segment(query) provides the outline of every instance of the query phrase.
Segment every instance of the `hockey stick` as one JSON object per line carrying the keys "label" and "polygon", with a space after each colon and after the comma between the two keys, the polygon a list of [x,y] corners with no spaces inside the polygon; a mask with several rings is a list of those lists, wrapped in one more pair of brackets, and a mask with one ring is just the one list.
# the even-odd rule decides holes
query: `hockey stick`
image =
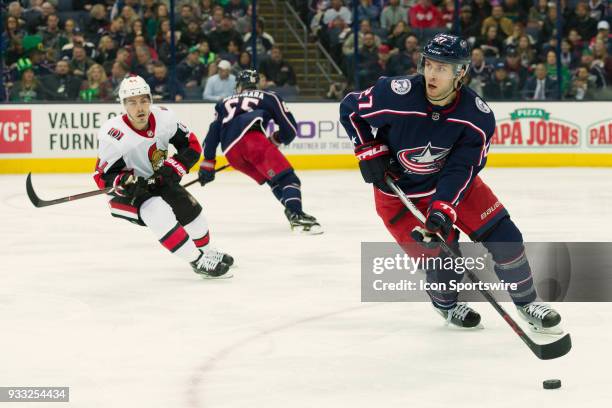
{"label": "hockey stick", "polygon": [[[39,198],[34,190],[31,179],[31,173],[28,173],[26,181],[26,191],[29,198],[33,205],[38,208],[54,205],[86,198],[111,192],[115,188],[109,187],[104,189],[91,191],[74,195],[51,200],[44,200]],[[215,170],[217,172],[229,167],[229,163]],[[198,181],[197,179],[183,185],[183,187],[187,187]]]}
{"label": "hockey stick", "polygon": [[[530,338],[494,298],[490,291],[478,288],[478,290],[483,296],[503,318],[513,330],[539,359],[546,360],[558,358],[568,353],[572,347],[570,335],[569,333],[554,342],[546,344],[537,344]],[[416,206],[395,183],[391,177],[387,176],[385,178],[386,183],[397,195],[402,202],[415,217],[424,225],[426,220],[424,216]],[[438,233],[441,249],[455,257],[460,257],[459,253],[448,245],[446,243]],[[465,273],[472,282],[477,284],[481,282],[477,275],[467,267]]]}
{"label": "hockey stick", "polygon": [[[229,163],[228,163],[214,170],[216,171],[213,172],[217,173],[231,166]],[[199,181],[199,178],[196,179],[191,181],[182,186],[186,188],[194,184]]]}

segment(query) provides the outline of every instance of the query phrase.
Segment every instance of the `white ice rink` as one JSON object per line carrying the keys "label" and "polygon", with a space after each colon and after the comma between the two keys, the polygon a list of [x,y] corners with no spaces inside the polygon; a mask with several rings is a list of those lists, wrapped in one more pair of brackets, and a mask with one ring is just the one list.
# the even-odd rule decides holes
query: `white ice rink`
{"label": "white ice rink", "polygon": [[[146,229],[111,217],[103,196],[35,210],[25,195],[25,175],[0,177],[0,386],[71,386],[70,404],[0,403],[0,407],[56,407],[236,408],[505,407],[603,407],[612,404],[610,304],[557,304],[575,344],[570,354],[558,360],[540,361],[521,342],[487,303],[474,304],[483,316],[484,330],[468,332],[448,329],[427,303],[360,303],[360,242],[391,240],[375,213],[371,191],[356,171],[301,172],[306,211],[318,217],[327,232],[321,236],[292,236],[280,207],[268,190],[235,172],[222,172],[210,186],[189,188],[205,207],[214,245],[234,255],[238,264],[232,280],[202,281],[183,261],[168,254]],[[483,176],[506,205],[527,241],[610,241],[612,210],[612,169],[486,169]],[[96,188],[90,175],[34,175],[33,182],[41,198],[49,199]],[[561,390],[542,390],[542,380],[559,377],[563,384]]]}

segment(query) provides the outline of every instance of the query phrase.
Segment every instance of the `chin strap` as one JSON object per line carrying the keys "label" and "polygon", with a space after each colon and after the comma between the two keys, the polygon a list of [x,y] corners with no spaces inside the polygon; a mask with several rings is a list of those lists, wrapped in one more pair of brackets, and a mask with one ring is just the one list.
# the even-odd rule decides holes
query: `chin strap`
{"label": "chin strap", "polygon": [[453,92],[456,92],[460,90],[463,85],[463,84],[461,81],[461,79],[466,75],[464,75],[458,78],[458,86],[454,85],[452,90],[446,95],[443,97],[438,99],[434,99],[427,96],[426,96],[429,101],[436,102],[444,100],[450,96]]}

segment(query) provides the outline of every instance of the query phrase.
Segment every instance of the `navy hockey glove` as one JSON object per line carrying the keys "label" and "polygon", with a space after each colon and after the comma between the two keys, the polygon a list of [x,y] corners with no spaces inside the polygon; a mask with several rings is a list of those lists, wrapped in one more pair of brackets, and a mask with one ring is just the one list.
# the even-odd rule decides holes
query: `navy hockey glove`
{"label": "navy hockey glove", "polygon": [[198,175],[199,181],[202,187],[203,186],[215,180],[215,170],[216,160],[208,160],[204,159],[200,165],[200,169]]}
{"label": "navy hockey glove", "polygon": [[430,233],[439,233],[446,239],[450,233],[457,218],[455,208],[449,203],[442,201],[433,201],[430,205],[427,212],[425,227]]}
{"label": "navy hockey glove", "polygon": [[162,165],[157,171],[155,176],[156,180],[156,185],[159,187],[166,185],[169,186],[179,183],[182,178],[187,172],[187,170],[184,165],[173,157],[172,157],[165,160]]}
{"label": "navy hockey glove", "polygon": [[402,171],[396,161],[391,159],[388,146],[378,141],[372,141],[358,146],[355,150],[355,154],[359,161],[359,167],[362,175],[365,182],[374,184],[379,189],[388,193],[392,193],[391,189],[386,185],[385,176],[390,175],[393,179],[397,180]]}
{"label": "navy hockey glove", "polygon": [[130,172],[122,172],[115,178],[114,185],[115,189],[114,191],[117,195],[128,198],[136,198],[141,195],[148,192],[148,184],[147,180],[142,177],[135,176]]}

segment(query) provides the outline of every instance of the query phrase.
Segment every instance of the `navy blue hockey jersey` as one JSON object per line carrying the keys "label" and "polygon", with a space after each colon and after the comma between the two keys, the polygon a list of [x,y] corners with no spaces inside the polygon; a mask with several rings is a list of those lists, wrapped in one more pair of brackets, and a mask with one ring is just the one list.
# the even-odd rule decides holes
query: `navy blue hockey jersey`
{"label": "navy blue hockey jersey", "polygon": [[454,101],[446,107],[433,106],[425,97],[425,81],[422,75],[380,78],[374,86],[363,91],[350,93],[343,100],[340,107],[340,120],[356,147],[378,138],[388,145],[393,158],[401,164],[403,173],[397,184],[409,197],[423,197],[432,196],[432,200],[440,200],[457,205],[473,179],[485,165],[490,141],[495,129],[495,118],[490,108],[475,92],[466,87],[462,87]]}
{"label": "navy blue hockey jersey", "polygon": [[264,133],[269,121],[273,120],[279,127],[279,134],[280,142],[287,145],[297,136],[297,124],[282,98],[272,92],[257,90],[246,90],[241,93],[229,96],[216,104],[215,109],[215,119],[211,124],[203,144],[205,160],[213,160],[219,143],[224,153],[228,150],[246,134],[251,128],[261,129]]}

